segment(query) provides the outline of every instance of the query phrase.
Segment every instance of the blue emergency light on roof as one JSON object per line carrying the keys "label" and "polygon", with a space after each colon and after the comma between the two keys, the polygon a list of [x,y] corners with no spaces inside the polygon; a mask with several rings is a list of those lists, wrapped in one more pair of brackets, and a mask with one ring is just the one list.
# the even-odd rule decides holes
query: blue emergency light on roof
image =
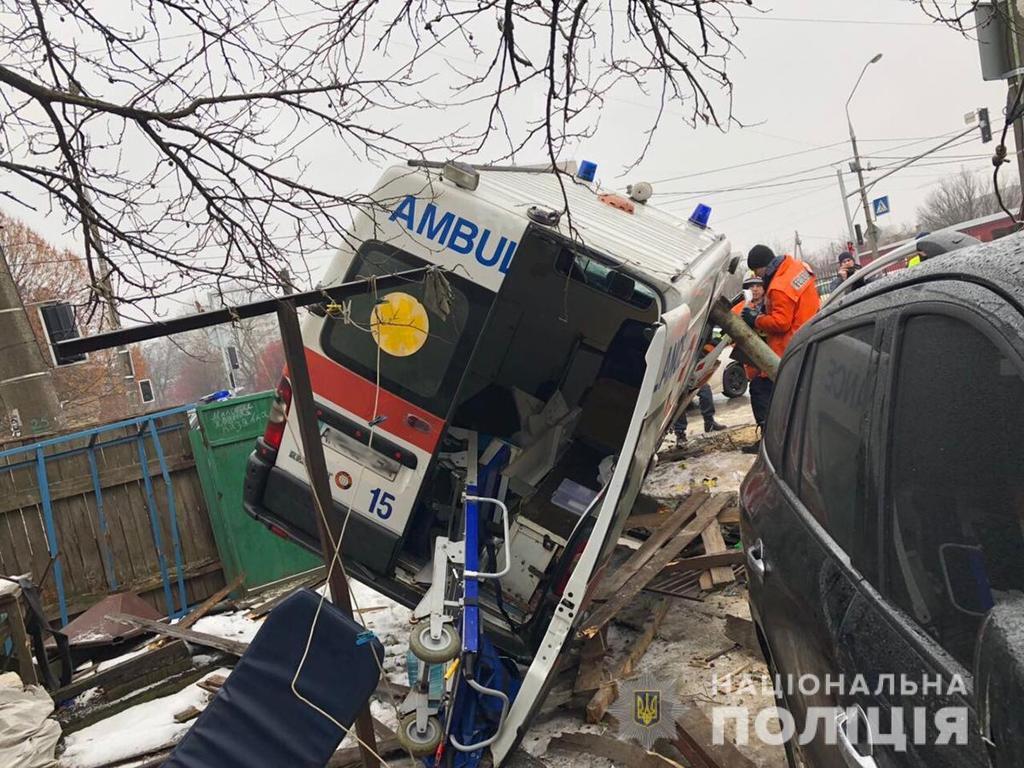
{"label": "blue emergency light on roof", "polygon": [[594,181],[596,174],[597,164],[591,161],[582,160],[580,163],[577,173],[578,178],[584,181],[590,182]]}
{"label": "blue emergency light on roof", "polygon": [[701,228],[707,228],[711,213],[711,209],[709,206],[702,204],[698,204],[694,211],[689,219],[690,222]]}

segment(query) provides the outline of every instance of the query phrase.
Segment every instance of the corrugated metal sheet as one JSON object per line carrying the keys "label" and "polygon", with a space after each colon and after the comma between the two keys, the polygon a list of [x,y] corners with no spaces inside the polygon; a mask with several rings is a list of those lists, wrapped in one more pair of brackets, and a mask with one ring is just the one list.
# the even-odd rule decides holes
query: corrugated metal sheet
{"label": "corrugated metal sheet", "polygon": [[[562,211],[567,197],[573,226],[584,244],[617,261],[634,266],[645,273],[667,281],[681,269],[694,261],[719,238],[711,229],[699,229],[680,219],[646,205],[636,204],[636,213],[630,214],[600,201],[597,196],[604,192],[591,185],[575,181],[572,177],[563,176],[564,194],[558,178],[553,173],[540,173],[481,171],[477,195],[500,207],[520,211],[525,218],[530,205]],[[570,237],[569,217],[563,216],[557,228],[560,233]]]}

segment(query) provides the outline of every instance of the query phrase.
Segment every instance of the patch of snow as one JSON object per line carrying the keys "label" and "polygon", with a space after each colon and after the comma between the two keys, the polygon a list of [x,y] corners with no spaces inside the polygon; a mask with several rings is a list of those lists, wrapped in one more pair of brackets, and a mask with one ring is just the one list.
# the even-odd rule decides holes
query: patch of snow
{"label": "patch of snow", "polygon": [[[67,736],[65,742],[66,747],[60,762],[61,768],[96,768],[105,764],[128,759],[175,744],[191,726],[192,722],[176,723],[174,715],[192,706],[203,710],[208,698],[208,693],[194,684],[175,694],[137,705]],[[230,669],[221,669],[212,674],[229,675]]]}
{"label": "patch of snow", "polygon": [[251,642],[261,626],[261,622],[253,620],[247,617],[244,610],[200,618],[192,627],[194,631],[241,642]]}

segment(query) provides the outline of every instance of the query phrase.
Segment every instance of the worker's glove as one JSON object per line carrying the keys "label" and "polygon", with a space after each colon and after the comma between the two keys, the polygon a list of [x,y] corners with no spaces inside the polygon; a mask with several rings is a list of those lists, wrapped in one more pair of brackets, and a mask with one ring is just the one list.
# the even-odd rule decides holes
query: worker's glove
{"label": "worker's glove", "polygon": [[746,307],[742,310],[741,317],[749,328],[756,330],[755,322],[758,315],[758,311],[751,307]]}

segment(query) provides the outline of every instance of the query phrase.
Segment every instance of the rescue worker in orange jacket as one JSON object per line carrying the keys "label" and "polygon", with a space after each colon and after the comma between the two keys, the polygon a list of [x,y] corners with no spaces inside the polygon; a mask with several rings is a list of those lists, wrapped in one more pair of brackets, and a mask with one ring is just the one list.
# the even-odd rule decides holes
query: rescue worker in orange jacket
{"label": "rescue worker in orange jacket", "polygon": [[[763,305],[759,311],[747,306],[740,315],[749,327],[764,334],[769,347],[781,357],[793,336],[820,308],[820,301],[813,272],[807,264],[788,255],[776,256],[770,248],[764,245],[756,245],[749,251],[747,265],[764,282],[765,294]],[[752,407],[766,415],[774,386],[767,378],[757,388],[751,387]],[[758,446],[752,446],[750,452],[756,452]],[[759,403],[754,405],[755,397]]]}

